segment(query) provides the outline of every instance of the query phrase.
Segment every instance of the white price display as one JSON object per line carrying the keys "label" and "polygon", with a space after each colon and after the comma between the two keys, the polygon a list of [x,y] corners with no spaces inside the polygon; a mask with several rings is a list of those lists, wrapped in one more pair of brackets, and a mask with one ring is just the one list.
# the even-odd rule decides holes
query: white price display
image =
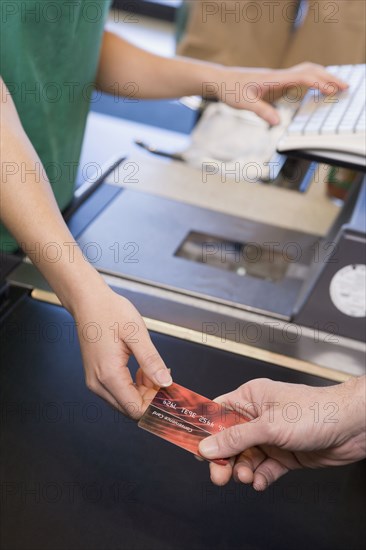
{"label": "white price display", "polygon": [[335,307],[344,314],[353,317],[366,317],[366,265],[361,264],[346,266],[337,272],[333,277],[330,286],[330,297]]}

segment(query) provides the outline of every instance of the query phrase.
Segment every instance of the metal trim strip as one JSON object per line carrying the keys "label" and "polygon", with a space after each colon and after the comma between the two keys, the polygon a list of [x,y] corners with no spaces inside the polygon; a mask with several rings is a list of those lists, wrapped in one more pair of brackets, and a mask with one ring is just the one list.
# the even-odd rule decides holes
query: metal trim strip
{"label": "metal trim strip", "polygon": [[[349,374],[317,365],[303,360],[294,358],[259,348],[256,348],[247,344],[228,340],[224,342],[219,337],[212,335],[205,335],[203,339],[203,333],[190,329],[169,323],[145,317],[144,320],[148,329],[152,331],[209,347],[258,360],[312,375],[338,382],[343,382],[351,377]],[[50,304],[61,306],[60,302],[56,295],[52,292],[39,289],[34,289],[31,293],[31,297],[36,300]]]}

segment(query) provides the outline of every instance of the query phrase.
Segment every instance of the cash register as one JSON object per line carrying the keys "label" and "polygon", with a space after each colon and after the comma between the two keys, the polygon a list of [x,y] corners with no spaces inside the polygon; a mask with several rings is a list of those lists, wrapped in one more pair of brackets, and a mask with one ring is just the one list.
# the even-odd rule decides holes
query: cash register
{"label": "cash register", "polygon": [[[222,549],[333,548],[359,548],[365,537],[364,462],[335,469],[294,471],[261,495],[235,482],[221,489],[209,482],[207,464],[196,463],[188,454],[143,432],[85,388],[80,352],[69,314],[61,308],[55,295],[25,257],[2,256],[1,307],[1,363],[0,380],[2,425],[0,462],[2,515],[1,546],[7,548],[47,550],[51,548],[81,550],[123,548],[139,550]],[[360,170],[344,204],[323,234],[237,215],[140,189],[118,184],[109,176],[86,182],[78,190],[73,206],[64,214],[77,241],[114,290],[132,300],[144,316],[154,342],[179,383],[211,398],[230,390],[251,379],[261,377],[316,386],[330,385],[365,372],[365,234],[366,181]],[[105,173],[112,173],[127,162],[125,158],[113,159]],[[157,167],[141,173],[142,188]],[[160,165],[160,177],[169,170],[167,162]],[[182,166],[183,175],[194,173]],[[138,367],[131,359],[132,373]],[[265,189],[268,194],[282,191]]]}

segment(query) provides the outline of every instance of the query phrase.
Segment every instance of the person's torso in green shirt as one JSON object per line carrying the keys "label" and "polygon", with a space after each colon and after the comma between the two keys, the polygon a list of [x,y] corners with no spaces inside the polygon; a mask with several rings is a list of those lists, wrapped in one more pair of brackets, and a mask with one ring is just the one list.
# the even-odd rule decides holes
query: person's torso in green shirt
{"label": "person's torso in green shirt", "polygon": [[[103,31],[111,0],[2,0],[0,18],[0,73],[12,96],[25,131],[37,152],[49,178],[60,209],[64,209],[72,198],[84,131],[97,68]],[[16,242],[0,224],[0,249],[10,252],[16,248]],[[19,176],[26,180],[26,173],[20,169]],[[31,167],[37,170],[41,167]]]}

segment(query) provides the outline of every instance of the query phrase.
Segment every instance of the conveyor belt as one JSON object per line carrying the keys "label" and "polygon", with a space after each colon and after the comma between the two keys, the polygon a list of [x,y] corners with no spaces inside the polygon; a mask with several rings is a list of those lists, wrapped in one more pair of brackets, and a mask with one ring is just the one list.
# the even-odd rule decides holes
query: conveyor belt
{"label": "conveyor belt", "polygon": [[[215,488],[209,481],[207,464],[197,462],[187,453],[137,428],[134,423],[118,415],[85,388],[79,349],[76,338],[72,339],[71,318],[62,308],[35,301],[26,295],[9,316],[1,331],[1,360],[0,381],[2,422],[0,467],[2,520],[0,547],[11,550],[183,550],[288,549],[329,548],[342,550],[363,548],[365,538],[364,487],[364,463],[335,469],[295,472],[285,477],[264,494],[256,494],[252,489],[233,483],[225,488]],[[169,337],[155,334],[153,338],[168,365],[172,368],[176,381],[210,397],[229,390],[251,378],[270,376],[275,379],[318,385],[328,384],[326,380]],[[132,371],[137,366],[131,361]]]}

